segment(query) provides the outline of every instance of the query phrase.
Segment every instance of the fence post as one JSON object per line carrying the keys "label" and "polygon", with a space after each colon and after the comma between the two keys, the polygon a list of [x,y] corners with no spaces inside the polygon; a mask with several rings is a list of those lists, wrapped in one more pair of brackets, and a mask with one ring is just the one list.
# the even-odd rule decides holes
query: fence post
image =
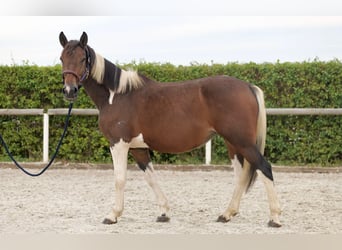
{"label": "fence post", "polygon": [[43,162],[47,163],[49,159],[49,115],[46,113],[44,113],[43,116]]}
{"label": "fence post", "polygon": [[211,149],[212,143],[210,139],[206,144],[205,147],[205,163],[206,165],[210,165],[211,163]]}

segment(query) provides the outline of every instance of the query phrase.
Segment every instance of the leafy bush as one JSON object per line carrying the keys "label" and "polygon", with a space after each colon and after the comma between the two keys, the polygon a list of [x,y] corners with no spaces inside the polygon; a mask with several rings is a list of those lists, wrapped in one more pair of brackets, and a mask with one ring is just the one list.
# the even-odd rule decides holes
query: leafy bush
{"label": "leafy bush", "polygon": [[[140,62],[120,66],[124,68],[132,67],[149,77],[162,82],[178,81],[222,74],[229,75],[255,84],[264,89],[266,106],[274,108],[342,108],[342,63],[338,60],[323,62],[315,60],[311,62],[293,63],[257,64],[253,63],[241,64],[236,63],[203,65],[194,63],[190,66],[176,66],[168,63],[164,64]],[[268,116],[268,131],[265,155],[272,163],[301,164],[316,164],[325,165],[342,163],[342,143],[341,116]],[[46,109],[68,107],[61,94],[61,66],[43,67],[25,65],[15,66],[0,66],[0,108],[42,108]],[[72,161],[111,162],[108,143],[98,130],[97,117],[90,117],[72,116],[67,136],[58,156],[59,160]],[[33,161],[41,160],[42,148],[42,117],[27,117],[1,116],[0,131],[9,145],[12,152],[18,159]],[[177,155],[155,153],[154,161],[158,163],[204,163],[204,149],[200,148],[188,153]],[[50,117],[50,152],[53,152],[64,127],[64,117]],[[212,155],[213,163],[228,163],[227,153],[223,140],[216,136],[213,140],[213,148]],[[74,108],[95,108],[88,96],[82,90]],[[3,149],[0,153],[0,158],[8,160]]]}

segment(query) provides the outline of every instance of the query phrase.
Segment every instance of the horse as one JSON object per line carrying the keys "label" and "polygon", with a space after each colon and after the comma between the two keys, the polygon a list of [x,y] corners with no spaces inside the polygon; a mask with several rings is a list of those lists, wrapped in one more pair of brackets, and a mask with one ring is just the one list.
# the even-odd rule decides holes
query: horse
{"label": "horse", "polygon": [[103,221],[104,224],[115,224],[123,213],[124,205],[124,188],[126,183],[128,154],[130,153],[143,173],[147,182],[155,194],[160,211],[156,222],[166,222],[170,221],[168,200],[160,188],[151,159],[150,152],[157,151],[163,153],[180,153],[189,151],[202,145],[216,134],[224,138],[234,170],[235,185],[232,197],[227,209],[218,217],[217,221],[225,223],[231,220],[239,211],[240,201],[243,194],[249,190],[258,175],[262,180],[266,188],[270,210],[270,218],[268,223],[269,227],[281,227],[279,218],[281,210],[275,189],[271,165],[263,156],[265,147],[266,129],[266,115],[263,92],[259,87],[235,78],[223,75],[179,82],[160,83],[145,76],[133,70],[125,70],[120,68],[94,51],[88,44],[88,36],[84,31],[79,40],[68,40],[62,31],[59,36],[59,41],[63,48],[61,56],[64,98],[70,101],[76,101],[81,85],[99,110],[99,129],[109,142],[114,168],[115,194],[115,204],[113,209]]}

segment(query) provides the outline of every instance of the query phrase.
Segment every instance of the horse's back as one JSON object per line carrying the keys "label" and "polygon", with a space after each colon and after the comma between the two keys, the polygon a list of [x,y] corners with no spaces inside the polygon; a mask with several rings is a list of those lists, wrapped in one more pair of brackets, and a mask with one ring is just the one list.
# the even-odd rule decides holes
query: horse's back
{"label": "horse's back", "polygon": [[251,113],[257,113],[257,101],[252,89],[251,84],[236,78],[228,76],[217,76],[213,77],[209,77],[198,80],[201,86],[201,94],[207,105],[210,110],[214,115],[222,117],[230,116],[234,117],[243,115],[245,116]]}

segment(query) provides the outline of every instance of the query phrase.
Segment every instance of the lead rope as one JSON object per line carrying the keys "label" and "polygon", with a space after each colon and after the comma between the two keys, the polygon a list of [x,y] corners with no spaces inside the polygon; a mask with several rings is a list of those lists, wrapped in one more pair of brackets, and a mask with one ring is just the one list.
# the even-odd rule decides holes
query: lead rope
{"label": "lead rope", "polygon": [[68,113],[65,122],[65,124],[63,133],[57,146],[54,154],[49,162],[40,172],[35,174],[31,173],[26,170],[15,160],[13,156],[9,150],[7,145],[1,135],[0,133],[0,140],[6,151],[8,155],[17,167],[21,170],[26,174],[32,177],[36,177],[39,176],[45,172],[51,165],[55,159],[57,155],[63,140],[66,134],[69,122],[69,118],[70,118],[73,105],[72,101],[71,103],[70,101]]}

